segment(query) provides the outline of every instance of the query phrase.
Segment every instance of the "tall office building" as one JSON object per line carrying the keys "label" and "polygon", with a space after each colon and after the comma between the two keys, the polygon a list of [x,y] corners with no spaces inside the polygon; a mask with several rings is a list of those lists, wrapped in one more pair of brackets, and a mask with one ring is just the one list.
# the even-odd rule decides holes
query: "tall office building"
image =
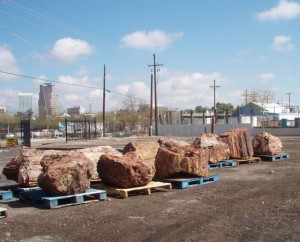
{"label": "tall office building", "polygon": [[23,113],[27,112],[29,110],[33,110],[33,93],[19,93],[19,111]]}
{"label": "tall office building", "polygon": [[43,112],[46,115],[58,115],[59,113],[58,96],[54,85],[50,83],[47,83],[40,85],[39,99],[38,103],[39,109],[39,114],[40,116]]}

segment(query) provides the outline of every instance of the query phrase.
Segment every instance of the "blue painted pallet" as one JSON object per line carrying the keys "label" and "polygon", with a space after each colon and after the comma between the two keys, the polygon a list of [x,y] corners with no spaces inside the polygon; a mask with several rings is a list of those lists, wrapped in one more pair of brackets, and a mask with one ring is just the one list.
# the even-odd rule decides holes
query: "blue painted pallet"
{"label": "blue painted pallet", "polygon": [[237,161],[233,160],[223,160],[225,161],[221,161],[216,163],[212,163],[208,165],[208,169],[224,168],[228,168],[237,167],[238,165]]}
{"label": "blue painted pallet", "polygon": [[211,175],[213,176],[205,177],[187,178],[171,178],[160,180],[163,182],[168,182],[172,184],[172,188],[178,189],[182,189],[194,187],[203,185],[211,183],[216,182],[219,180],[219,175]]}
{"label": "blue painted pallet", "polygon": [[30,203],[34,203],[41,204],[45,207],[50,209],[55,208],[59,208],[68,206],[77,205],[89,202],[101,200],[105,200],[106,198],[106,191],[103,190],[91,189],[86,190],[86,192],[78,194],[51,197],[46,195],[42,190],[43,189],[38,189],[34,190],[26,191],[20,193],[19,195],[20,201]]}
{"label": "blue painted pallet", "polygon": [[269,161],[282,160],[287,159],[289,158],[289,154],[285,153],[281,154],[275,155],[270,156],[268,155],[261,155],[257,156],[260,157],[262,161]]}
{"label": "blue painted pallet", "polygon": [[5,201],[9,200],[13,198],[13,194],[12,191],[2,190],[0,190],[0,201]]}

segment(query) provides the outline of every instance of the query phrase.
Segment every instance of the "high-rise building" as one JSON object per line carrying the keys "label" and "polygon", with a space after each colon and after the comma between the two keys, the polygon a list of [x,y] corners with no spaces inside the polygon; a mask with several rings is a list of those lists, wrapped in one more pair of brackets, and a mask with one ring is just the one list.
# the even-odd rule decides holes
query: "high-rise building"
{"label": "high-rise building", "polygon": [[24,113],[28,111],[29,110],[33,111],[33,93],[19,93],[19,111]]}
{"label": "high-rise building", "polygon": [[59,113],[58,96],[54,85],[50,83],[47,83],[40,85],[39,99],[38,103],[39,109],[39,114],[40,116],[43,112],[46,115],[58,115]]}

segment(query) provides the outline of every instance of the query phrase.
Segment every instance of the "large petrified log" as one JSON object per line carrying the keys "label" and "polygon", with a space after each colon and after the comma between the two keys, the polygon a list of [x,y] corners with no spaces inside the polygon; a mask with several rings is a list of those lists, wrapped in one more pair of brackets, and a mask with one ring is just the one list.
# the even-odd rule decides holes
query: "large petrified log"
{"label": "large petrified log", "polygon": [[131,142],[126,145],[123,150],[123,154],[125,154],[129,152],[136,152],[137,156],[141,159],[150,162],[153,166],[154,164],[155,158],[159,147],[159,143],[155,141],[148,141],[150,142],[144,141],[133,141],[135,142]]}
{"label": "large petrified log", "polygon": [[226,132],[219,136],[219,140],[223,141],[224,143],[228,144],[230,150],[230,154],[231,158],[244,159],[246,159],[253,156],[253,149],[250,137],[248,134],[247,128],[236,128],[238,129],[233,129]]}
{"label": "large petrified log", "polygon": [[138,154],[135,152],[128,152],[121,157],[112,155],[102,155],[99,160],[97,170],[103,182],[112,185],[124,188],[136,187],[146,185],[151,182],[153,177],[155,173],[155,167],[148,162],[139,158]]}
{"label": "large petrified log", "polygon": [[89,160],[93,162],[94,166],[94,169],[90,172],[92,172],[92,179],[95,180],[100,178],[99,175],[99,173],[97,171],[97,165],[100,157],[104,154],[108,154],[118,156],[122,156],[122,153],[115,149],[110,146],[96,146],[98,147],[94,147],[76,150],[76,152],[83,153]]}
{"label": "large petrified log", "polygon": [[83,154],[70,151],[68,154],[59,154],[47,155],[43,157],[41,163],[42,169],[42,173],[38,177],[38,186],[42,188],[45,193],[50,196],[55,196],[75,194],[81,193],[86,191],[90,186],[90,180],[92,176],[91,172],[93,169],[93,163],[86,157]]}
{"label": "large petrified log", "polygon": [[230,155],[230,151],[228,145],[222,141],[218,140],[218,135],[211,133],[205,133],[200,135],[194,140],[193,144],[195,147],[202,148],[207,147],[209,150],[209,162],[212,163],[216,163],[220,161],[229,159]]}
{"label": "large petrified log", "polygon": [[45,155],[50,155],[55,154],[59,151],[55,150],[44,150],[25,148],[27,149],[22,149],[20,152],[20,165],[18,173],[18,182],[20,186],[28,187],[37,186],[37,180],[42,171],[42,168],[40,163],[42,159]]}
{"label": "large petrified log", "polygon": [[[20,151],[20,155],[12,159],[3,169],[3,174],[10,180],[14,180],[19,183],[20,186],[27,187],[37,186],[37,177],[42,173],[42,168],[40,163],[43,157],[47,155],[62,154],[66,154],[72,151],[68,150],[45,150],[37,149],[25,148]],[[122,156],[122,153],[118,151],[110,146],[100,146],[96,147],[82,149],[74,150],[78,155],[82,154],[92,162],[94,163],[94,167],[92,171],[92,179],[99,179],[99,175],[96,168],[99,159],[102,154],[113,154],[117,156]]]}
{"label": "large petrified log", "polygon": [[209,148],[196,148],[191,145],[186,146],[178,147],[173,146],[172,148],[160,147],[156,156],[155,164],[156,170],[155,177],[160,178],[166,178],[174,176],[183,175],[189,175],[200,176],[204,177],[208,175],[208,170]]}
{"label": "large petrified log", "polygon": [[173,137],[163,137],[158,140],[159,145],[163,147],[171,148],[175,146],[176,147],[181,147],[190,145],[189,143],[181,140],[179,140]]}
{"label": "large petrified log", "polygon": [[5,166],[2,171],[3,175],[5,175],[6,179],[9,180],[13,180],[17,182],[18,182],[18,176],[20,164],[20,156],[19,156],[12,158]]}
{"label": "large petrified log", "polygon": [[253,137],[252,143],[255,156],[256,155],[274,155],[279,154],[283,152],[282,150],[283,146],[281,140],[277,137],[270,134],[266,132],[263,132]]}

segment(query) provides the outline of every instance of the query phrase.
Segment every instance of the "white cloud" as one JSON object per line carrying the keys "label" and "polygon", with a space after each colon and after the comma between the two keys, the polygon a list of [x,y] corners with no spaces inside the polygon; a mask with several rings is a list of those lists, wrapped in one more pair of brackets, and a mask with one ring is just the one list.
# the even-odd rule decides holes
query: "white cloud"
{"label": "white cloud", "polygon": [[[18,69],[16,61],[14,56],[8,47],[4,45],[0,46],[0,70],[7,72],[16,74],[20,74],[20,70]],[[3,73],[0,73],[0,82],[3,81],[8,81],[16,78],[16,76],[11,75]]]}
{"label": "white cloud", "polygon": [[277,5],[269,10],[264,11],[256,14],[257,18],[260,20],[264,21],[271,20],[269,21],[278,20],[288,20],[300,17],[300,4],[296,2],[292,1],[284,0],[280,0]]}
{"label": "white cloud", "polygon": [[76,59],[83,55],[90,55],[92,52],[92,47],[90,44],[83,40],[78,39],[74,39],[69,37],[67,38],[63,38],[56,41],[53,46],[50,52],[53,55],[59,59],[65,61],[69,63],[73,63]]}
{"label": "white cloud", "polygon": [[84,76],[89,74],[89,69],[86,67],[80,67],[76,72],[77,75]]}
{"label": "white cloud", "polygon": [[128,48],[138,49],[143,50],[156,50],[161,51],[165,49],[175,40],[183,36],[183,32],[167,33],[163,32],[165,31],[158,30],[155,30],[151,31],[136,31],[123,37],[121,40],[121,47]]}
{"label": "white cloud", "polygon": [[292,38],[290,36],[280,35],[279,35],[274,37],[272,45],[272,48],[277,51],[290,51],[294,49],[294,45],[291,42]]}
{"label": "white cloud", "polygon": [[15,111],[18,106],[18,98],[15,97],[18,97],[19,92],[15,90],[9,89],[0,89],[0,107],[5,107],[7,108],[9,112]]}
{"label": "white cloud", "polygon": [[274,80],[274,74],[272,73],[264,73],[260,75],[259,78],[261,81],[261,82],[266,83],[272,80],[273,78]]}

